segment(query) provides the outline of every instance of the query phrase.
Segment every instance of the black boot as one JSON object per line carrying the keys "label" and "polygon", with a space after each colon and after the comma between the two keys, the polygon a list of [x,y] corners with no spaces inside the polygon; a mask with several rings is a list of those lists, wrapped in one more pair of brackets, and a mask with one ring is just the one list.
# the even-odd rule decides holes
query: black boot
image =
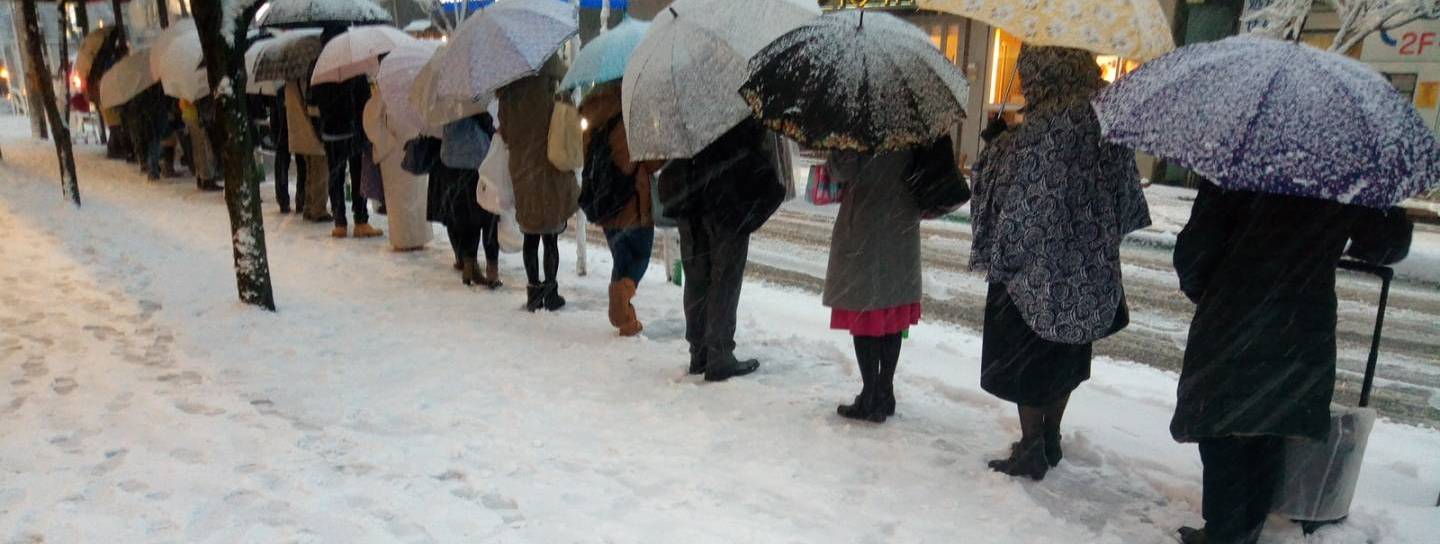
{"label": "black boot", "polygon": [[1190,527],[1181,527],[1178,532],[1182,544],[1207,544],[1208,539],[1204,529],[1198,529]]}
{"label": "black boot", "polygon": [[899,337],[892,339],[893,345],[885,345],[886,352],[882,354],[882,358],[879,363],[879,378],[876,389],[876,403],[875,410],[881,421],[895,414],[896,404],[893,381],[898,363],[899,349]]}
{"label": "black boot", "polygon": [[542,304],[545,309],[552,312],[557,311],[565,306],[566,300],[558,292],[558,285],[553,281],[542,284],[543,296]]}
{"label": "black boot", "polygon": [[527,302],[525,308],[528,311],[533,313],[544,307],[544,290],[542,286],[537,284],[527,284]]}
{"label": "black boot", "polygon": [[224,188],[217,184],[215,180],[197,180],[197,188],[202,191],[207,192],[211,192],[222,191]]}
{"label": "black boot", "polygon": [[708,356],[705,373],[705,380],[711,382],[718,382],[728,380],[729,378],[747,375],[756,371],[759,366],[758,361],[753,359],[742,361],[736,359],[733,354],[724,357]]}
{"label": "black boot", "polygon": [[873,421],[878,417],[878,422],[883,422],[885,416],[882,411],[878,410],[881,398],[877,395],[877,383],[879,379],[879,359],[873,348],[873,340],[862,337],[854,337],[857,364],[862,382],[862,389],[851,404],[837,406],[837,415],[850,419]]}
{"label": "black boot", "polygon": [[1043,479],[1050,466],[1045,457],[1044,408],[1020,405],[1018,409],[1022,432],[1022,437],[1019,443],[1013,447],[1009,458],[989,461],[988,465],[992,470],[1013,476],[1024,476],[1038,481]]}
{"label": "black boot", "polygon": [[706,357],[704,351],[701,350],[697,352],[692,352],[688,370],[688,374],[695,375],[705,374],[707,369]]}

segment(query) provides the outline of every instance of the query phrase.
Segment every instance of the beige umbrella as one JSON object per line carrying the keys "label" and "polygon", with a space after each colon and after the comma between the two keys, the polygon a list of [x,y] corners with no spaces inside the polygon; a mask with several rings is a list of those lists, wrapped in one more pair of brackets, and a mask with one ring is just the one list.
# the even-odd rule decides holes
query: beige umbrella
{"label": "beige umbrella", "polygon": [[485,111],[492,98],[488,96],[475,100],[439,96],[436,85],[443,61],[446,45],[442,45],[435,52],[429,61],[420,70],[410,91],[409,98],[426,125],[435,127]]}
{"label": "beige umbrella", "polygon": [[1031,45],[1072,47],[1103,54],[1111,54],[1144,62],[1175,49],[1169,23],[1157,0],[918,0],[919,7],[963,16],[997,26]]}
{"label": "beige umbrella", "polygon": [[149,61],[150,49],[144,48],[132,52],[120,60],[103,75],[100,82],[100,100],[105,108],[117,107],[129,101],[157,82],[150,69]]}

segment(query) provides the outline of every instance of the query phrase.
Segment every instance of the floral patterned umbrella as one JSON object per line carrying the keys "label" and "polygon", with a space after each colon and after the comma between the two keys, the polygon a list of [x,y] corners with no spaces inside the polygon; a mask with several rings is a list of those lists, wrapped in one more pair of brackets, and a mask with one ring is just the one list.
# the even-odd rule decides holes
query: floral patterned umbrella
{"label": "floral patterned umbrella", "polygon": [[1079,48],[1102,54],[1112,54],[1140,61],[1146,61],[1174,49],[1171,27],[1157,0],[918,0],[921,8],[951,13],[982,21],[999,27],[1029,44]]}
{"label": "floral patterned umbrella", "polygon": [[452,38],[438,60],[443,68],[436,76],[435,92],[444,97],[469,99],[478,102],[509,83],[536,74],[567,40],[578,33],[578,16],[574,7],[568,3],[555,0],[507,0],[484,9],[466,20]]}
{"label": "floral patterned umbrella", "polygon": [[911,24],[888,14],[847,11],[826,14],[781,36],[752,57],[749,78],[739,91],[759,119],[805,146],[820,149],[851,149],[865,152],[881,149],[898,149],[928,143],[945,133],[963,115],[969,89],[962,73],[934,48],[927,35]]}
{"label": "floral patterned umbrella", "polygon": [[1411,104],[1382,76],[1363,63],[1305,45],[1250,35],[1188,46],[1146,64],[1096,95],[1093,102],[1105,139],[1179,163],[1227,188],[1315,198],[1382,208],[1390,206],[1440,183],[1440,147]]}

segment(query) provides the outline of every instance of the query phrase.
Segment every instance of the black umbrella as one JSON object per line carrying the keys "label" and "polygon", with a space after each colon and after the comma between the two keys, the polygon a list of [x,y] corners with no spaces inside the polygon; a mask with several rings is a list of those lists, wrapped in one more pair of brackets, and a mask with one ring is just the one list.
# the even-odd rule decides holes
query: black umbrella
{"label": "black umbrella", "polygon": [[932,142],[964,116],[964,104],[968,96],[968,85],[960,71],[939,53],[920,29],[889,14],[846,11],[829,13],[779,37],[750,60],[750,76],[739,90],[759,120],[807,147],[818,149],[850,149],[864,152],[911,147]]}

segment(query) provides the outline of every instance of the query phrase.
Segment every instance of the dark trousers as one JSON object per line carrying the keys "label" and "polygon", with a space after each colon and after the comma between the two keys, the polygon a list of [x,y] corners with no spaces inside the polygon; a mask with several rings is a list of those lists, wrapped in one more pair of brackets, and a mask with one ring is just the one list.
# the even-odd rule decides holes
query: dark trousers
{"label": "dark trousers", "polygon": [[684,286],[684,307],[686,318],[686,338],[689,344],[692,357],[703,356],[711,363],[720,362],[732,357],[735,346],[736,315],[748,254],[749,234],[740,234],[733,229],[721,227],[703,216],[698,218],[686,218],[678,222],[685,279]]}
{"label": "dark trousers", "polygon": [[1203,466],[1203,496],[1202,513],[1206,522],[1205,529],[1208,544],[1253,544],[1257,542],[1271,507],[1273,496],[1279,484],[1283,460],[1283,438],[1271,436],[1249,436],[1208,439],[1199,441],[1199,450]]}
{"label": "dark trousers", "polygon": [[[291,160],[291,154],[281,148],[276,149],[274,163],[274,182],[277,202],[281,208],[288,209],[292,203],[289,189],[289,175]],[[299,200],[303,201],[303,189],[297,188],[296,194],[300,196]],[[303,166],[299,169],[303,173]]]}
{"label": "dark trousers", "polygon": [[638,285],[643,278],[650,264],[653,247],[655,231],[653,227],[624,229],[605,229],[604,233],[613,259],[611,282],[619,281],[624,278],[629,278]]}
{"label": "dark trousers", "polygon": [[544,282],[549,283],[555,282],[558,274],[559,259],[557,234],[531,234],[525,233],[523,244],[523,260],[528,280],[531,285],[539,285],[541,281],[539,268],[540,264],[540,244],[544,243]]}
{"label": "dark trousers", "polygon": [[[277,202],[282,209],[289,209],[291,202],[289,187],[289,174],[291,159],[288,143],[288,131],[283,91],[274,100],[271,106],[273,108],[270,117],[270,135],[275,149],[274,174],[276,196]],[[303,186],[297,186],[296,192],[298,208],[303,208],[304,194]],[[297,172],[303,180],[298,183],[303,184],[304,165],[297,162]]]}
{"label": "dark trousers", "polygon": [[452,244],[456,249],[457,259],[472,258],[478,260],[480,249],[483,248],[487,264],[497,262],[499,253],[498,230],[498,216],[486,213],[483,217],[473,218],[458,221],[446,226]]}
{"label": "dark trousers", "polygon": [[367,201],[361,193],[362,158],[355,137],[343,140],[324,142],[329,171],[329,192],[331,208],[334,214],[334,223],[338,226],[347,226],[345,211],[346,175],[347,167],[350,174],[351,184],[350,192],[353,216],[356,224],[368,224]]}

